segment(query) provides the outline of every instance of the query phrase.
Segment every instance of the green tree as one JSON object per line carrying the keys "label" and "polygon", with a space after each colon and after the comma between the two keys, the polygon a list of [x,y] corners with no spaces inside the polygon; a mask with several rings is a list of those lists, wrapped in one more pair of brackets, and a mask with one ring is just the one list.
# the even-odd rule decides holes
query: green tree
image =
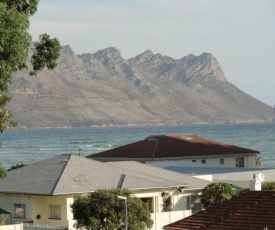
{"label": "green tree", "polygon": [[262,167],[263,166],[262,159],[260,156],[255,156],[256,163],[256,167]]}
{"label": "green tree", "polygon": [[4,179],[7,175],[6,171],[1,164],[0,162],[0,179]]}
{"label": "green tree", "polygon": [[263,183],[262,184],[262,190],[267,191],[274,191],[275,189],[275,182],[265,182]]}
{"label": "green tree", "polygon": [[6,171],[11,171],[16,169],[21,168],[26,166],[26,164],[17,164],[13,166],[9,169]]}
{"label": "green tree", "polygon": [[110,190],[99,190],[95,192],[85,196],[76,196],[72,205],[71,206],[73,213],[74,218],[76,221],[75,227],[78,229],[96,230],[100,229],[103,230],[107,230],[114,229],[121,230],[125,228],[124,224],[125,212],[125,203],[121,200],[116,197],[119,195],[127,197],[128,226],[129,229],[134,230],[143,230],[152,227],[153,223],[152,219],[150,217],[150,213],[149,209],[148,204],[141,201],[141,199],[134,197],[129,190],[125,189],[114,189]]}
{"label": "green tree", "polygon": [[[9,126],[13,126],[16,124],[11,121],[12,113],[5,108],[6,104],[10,101],[9,93],[9,89],[12,79],[12,74],[17,71],[27,67],[27,63],[28,53],[32,44],[32,40],[29,31],[29,17],[36,13],[39,0],[0,0],[0,132],[2,132]],[[30,71],[30,75],[37,75],[37,73],[45,67],[52,69],[56,67],[56,61],[59,56],[59,54],[61,47],[57,39],[51,39],[49,35],[44,34],[40,36],[40,41],[35,43],[32,50],[33,54],[31,58],[32,70]],[[7,174],[2,166],[0,169],[0,178],[4,178]]]}
{"label": "green tree", "polygon": [[[10,100],[9,93],[9,88],[12,78],[12,73],[24,68],[27,68],[27,64],[28,52],[32,44],[31,37],[29,33],[29,17],[33,15],[37,10],[39,0],[0,0],[0,132],[6,129],[6,125],[15,125],[10,120],[12,115],[11,112],[5,109],[6,103]],[[43,67],[47,67],[49,69],[53,69],[56,65],[56,61],[59,55],[60,45],[57,39],[51,39],[48,35],[44,34],[40,36],[40,41],[34,44],[33,49],[33,56],[31,57],[32,69],[29,75],[36,75]]]}
{"label": "green tree", "polygon": [[238,195],[238,191],[231,185],[227,183],[218,182],[216,183],[212,183],[206,186],[202,191],[201,197],[201,201],[205,208],[216,204],[220,204],[226,201],[228,201],[234,197]]}
{"label": "green tree", "polygon": [[167,212],[172,211],[172,198],[170,194],[168,193],[170,192],[162,192],[161,195],[163,199],[162,210],[162,211]]}

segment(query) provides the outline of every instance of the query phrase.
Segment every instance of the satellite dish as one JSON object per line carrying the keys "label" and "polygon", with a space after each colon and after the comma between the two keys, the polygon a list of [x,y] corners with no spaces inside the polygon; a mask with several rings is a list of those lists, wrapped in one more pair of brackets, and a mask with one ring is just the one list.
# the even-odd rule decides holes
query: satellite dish
{"label": "satellite dish", "polygon": [[264,182],[266,179],[266,177],[264,173],[259,173],[257,174],[257,178],[260,182]]}

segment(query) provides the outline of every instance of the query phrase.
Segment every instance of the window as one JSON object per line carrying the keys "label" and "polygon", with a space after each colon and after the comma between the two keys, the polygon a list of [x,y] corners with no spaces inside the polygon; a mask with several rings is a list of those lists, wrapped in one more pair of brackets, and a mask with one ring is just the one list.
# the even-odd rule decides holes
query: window
{"label": "window", "polygon": [[147,205],[148,203],[148,205],[150,212],[150,213],[154,213],[153,202],[153,198],[152,197],[149,197],[145,198],[139,198],[143,201],[141,202],[145,202]]}
{"label": "window", "polygon": [[192,162],[196,162],[196,160],[192,160]]}
{"label": "window", "polygon": [[19,218],[26,218],[26,208],[25,204],[14,204],[14,217]]}
{"label": "window", "polygon": [[49,205],[49,219],[61,219],[61,206],[59,205]]}
{"label": "window", "polygon": [[204,159],[200,161],[202,162],[200,163],[205,164],[206,162],[206,160]]}
{"label": "window", "polygon": [[187,201],[187,209],[190,210],[191,210],[192,214],[197,213],[197,212],[202,210],[202,206],[203,207],[201,203],[200,196],[196,195],[194,195],[186,197]]}
{"label": "window", "polygon": [[224,159],[220,159],[220,165],[224,165]]}
{"label": "window", "polygon": [[240,158],[236,158],[236,167],[244,167],[244,157],[238,157]]}

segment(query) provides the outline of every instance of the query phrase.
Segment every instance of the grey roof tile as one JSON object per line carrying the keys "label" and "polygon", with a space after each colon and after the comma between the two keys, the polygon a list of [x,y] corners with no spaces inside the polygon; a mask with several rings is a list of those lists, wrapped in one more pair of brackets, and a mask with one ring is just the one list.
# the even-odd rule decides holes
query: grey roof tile
{"label": "grey roof tile", "polygon": [[73,155],[61,155],[56,157],[31,165],[8,172],[8,177],[0,182],[0,192],[15,193],[38,194],[48,195],[67,194],[72,194],[90,192],[100,189],[107,189],[116,188],[120,180],[122,174],[126,175],[122,188],[127,188],[131,190],[150,188],[160,188],[173,187],[188,184],[190,189],[200,189],[207,185],[207,181],[198,179],[182,174],[159,168],[142,164],[137,162],[114,162],[104,163],[85,158],[80,157]]}

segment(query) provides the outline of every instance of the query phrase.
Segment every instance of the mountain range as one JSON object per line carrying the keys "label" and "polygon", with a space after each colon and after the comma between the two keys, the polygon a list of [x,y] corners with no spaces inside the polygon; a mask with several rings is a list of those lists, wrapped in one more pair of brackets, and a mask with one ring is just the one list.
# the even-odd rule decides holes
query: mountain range
{"label": "mountain range", "polygon": [[179,59],[175,59],[159,54],[155,54],[149,50],[133,58],[127,60],[122,57],[120,51],[113,47],[100,50],[93,54],[87,53],[76,55],[69,46],[63,46],[58,63],[58,67],[53,71],[44,70],[35,77],[30,77],[27,70],[23,70],[14,74],[10,92],[11,100],[7,107],[13,114],[13,120],[18,124],[17,128],[55,128],[78,127],[160,125],[234,123],[263,122],[273,121],[273,108],[248,95],[229,82],[226,78],[217,60],[209,52],[196,56],[191,54]]}

